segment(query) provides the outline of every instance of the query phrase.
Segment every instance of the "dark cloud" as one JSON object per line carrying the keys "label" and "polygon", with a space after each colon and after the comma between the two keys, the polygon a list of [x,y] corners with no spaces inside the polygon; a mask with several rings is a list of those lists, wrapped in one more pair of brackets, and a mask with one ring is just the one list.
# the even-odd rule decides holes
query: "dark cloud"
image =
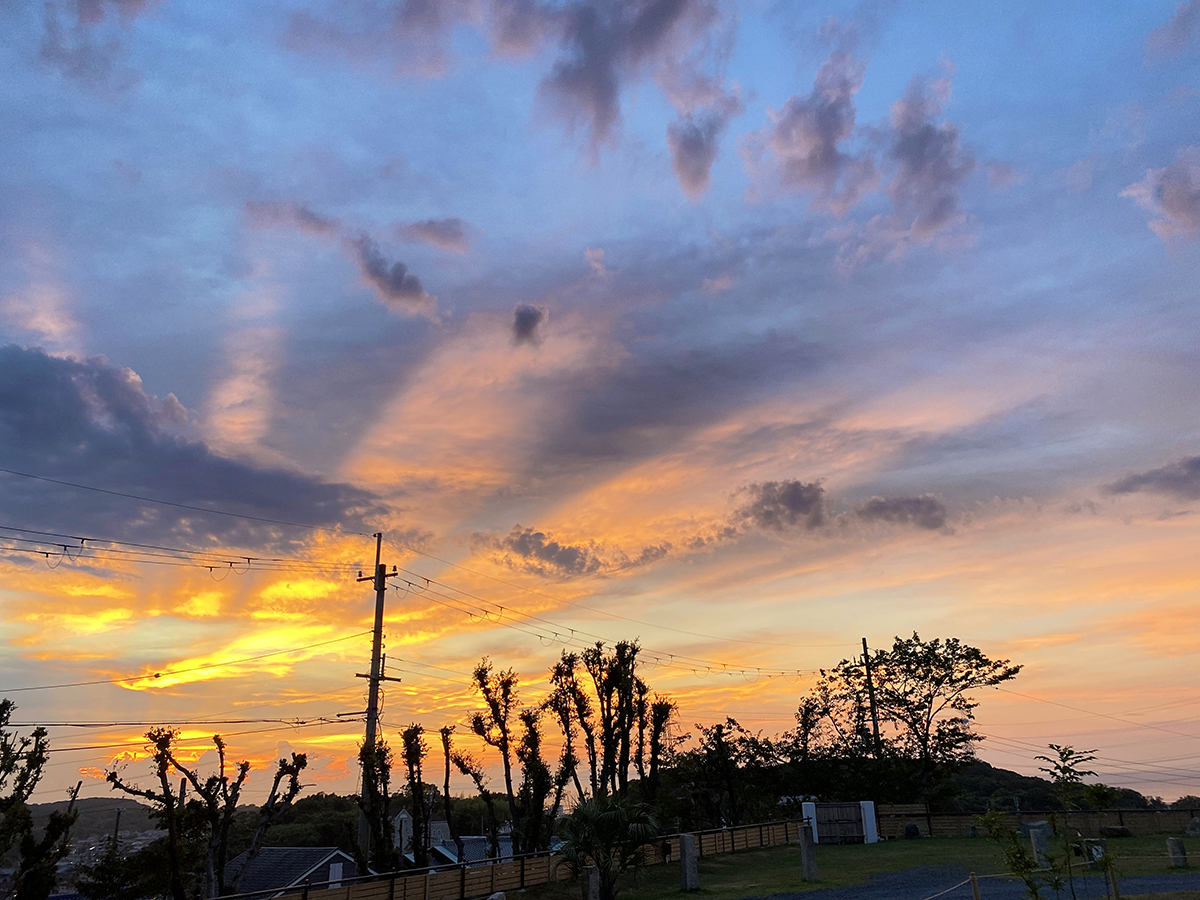
{"label": "dark cloud", "polygon": [[1149,57],[1158,60],[1173,58],[1179,56],[1200,33],[1200,0],[1188,0],[1178,3],[1172,16],[1167,22],[1151,31],[1146,40],[1146,52]]}
{"label": "dark cloud", "polygon": [[[340,238],[342,246],[354,259],[365,282],[373,288],[386,307],[393,311],[436,317],[436,297],[425,291],[419,278],[410,272],[407,266],[399,261],[388,263],[375,240],[365,233],[354,235],[338,219],[321,214],[300,203],[281,201],[250,201],[245,204],[246,214],[256,227],[288,227],[320,237]],[[460,239],[464,233],[464,224],[458,219],[420,221],[406,228],[413,229],[409,238],[431,241],[439,234],[443,240],[449,240],[457,230]]]}
{"label": "dark cloud", "polygon": [[[219,455],[193,436],[186,410],[172,394],[160,399],[146,392],[137,374],[98,358],[79,360],[50,356],[41,350],[10,345],[0,349],[0,467],[105,489],[267,518],[370,532],[367,520],[385,514],[374,495],[346,484],[329,483],[296,471],[263,467]],[[122,539],[183,542],[192,547],[238,545],[259,547],[305,541],[307,531],[168,508],[0,473],[0,518],[5,524]]]}
{"label": "dark cloud", "polygon": [[315,235],[326,236],[337,234],[341,226],[337,219],[321,215],[305,205],[292,202],[266,201],[250,201],[245,204],[246,211],[252,223],[259,227],[275,227],[279,226],[292,227],[298,230]]}
{"label": "dark cloud", "polygon": [[655,67],[677,64],[685,57],[689,45],[700,38],[718,20],[716,6],[705,0],[627,0],[623,2],[591,2],[569,5],[555,16],[563,54],[541,84],[541,92],[552,108],[573,127],[581,126],[587,130],[592,153],[612,139],[620,117],[621,90],[625,81],[636,79]]}
{"label": "dark cloud", "polygon": [[911,524],[924,529],[937,530],[945,527],[947,514],[944,504],[932,493],[919,496],[890,498],[874,497],[859,506],[855,511],[860,518],[869,521],[879,521],[897,524]]}
{"label": "dark cloud", "polygon": [[543,391],[556,411],[543,430],[542,445],[534,466],[539,470],[616,460],[627,461],[653,455],[678,444],[692,430],[705,427],[741,403],[812,374],[826,354],[798,336],[770,333],[763,335],[730,335],[722,345],[687,348],[670,339],[659,343],[644,338],[616,365],[610,361],[600,366],[531,382],[531,389]]}
{"label": "dark cloud", "polygon": [[1143,180],[1127,188],[1122,194],[1133,199],[1142,207],[1158,217],[1148,224],[1164,241],[1176,236],[1192,239],[1200,238],[1200,145],[1183,149],[1173,163],[1163,168],[1149,170]]}
{"label": "dark cloud", "polygon": [[[80,4],[77,21],[72,25],[64,24],[60,19],[57,5],[48,2],[44,9],[44,33],[39,55],[43,62],[85,90],[103,96],[110,97],[126,92],[140,83],[140,74],[123,63],[129,54],[122,41],[114,33],[99,34],[95,26],[103,17],[103,7],[99,4]],[[98,13],[98,19],[85,18],[85,8],[89,16]],[[140,8],[142,4],[123,4],[133,6]]]}
{"label": "dark cloud", "polygon": [[748,499],[736,510],[735,518],[761,528],[781,532],[801,527],[809,530],[817,528],[825,523],[824,490],[819,483],[794,480],[787,480],[751,484],[741,489],[740,493],[747,495]]}
{"label": "dark cloud", "polygon": [[76,7],[78,19],[83,24],[95,24],[105,19],[108,9],[116,12],[120,19],[127,22],[135,18],[157,2],[157,0],[76,0]]}
{"label": "dark cloud", "polygon": [[545,312],[539,308],[524,304],[516,306],[512,328],[513,339],[516,344],[526,343],[535,344],[540,343],[539,327],[545,316]]}
{"label": "dark cloud", "polygon": [[747,166],[754,175],[776,177],[783,188],[815,194],[814,202],[842,215],[878,184],[878,177],[870,155],[854,156],[839,148],[854,134],[856,118],[854,97],[861,86],[865,67],[845,49],[835,50],[818,71],[813,91],[809,95],[792,97],[774,117],[773,124],[747,137],[745,152]]}
{"label": "dark cloud", "polygon": [[891,112],[892,127],[888,157],[898,168],[886,188],[900,222],[917,241],[925,241],[962,217],[959,201],[959,187],[975,168],[974,157],[962,147],[958,129],[954,124],[937,121],[951,89],[947,78],[931,82],[918,78],[911,83],[904,96],[893,104]]}
{"label": "dark cloud", "polygon": [[711,183],[711,170],[719,152],[719,142],[728,125],[730,117],[740,110],[740,102],[733,107],[719,110],[705,109],[683,116],[680,120],[669,125],[667,134],[673,169],[685,193],[692,199],[697,199],[707,191]]}
{"label": "dark cloud", "polygon": [[563,544],[549,538],[547,534],[528,528],[524,528],[518,524],[513,527],[509,534],[491,541],[491,546],[505,555],[506,562],[512,567],[543,575],[551,574],[576,577],[594,573],[600,570],[604,564],[594,544]]}
{"label": "dark cloud", "polygon": [[396,226],[395,233],[400,239],[425,243],[444,251],[465,254],[469,247],[469,228],[461,218],[453,217],[442,219],[430,219]]}
{"label": "dark cloud", "polygon": [[435,311],[436,298],[426,292],[418,278],[409,272],[407,266],[400,262],[389,263],[380,251],[377,244],[366,234],[347,242],[354,249],[362,278],[376,290],[385,305],[391,309],[403,312],[430,315]]}
{"label": "dark cloud", "polygon": [[1200,455],[1182,459],[1159,468],[1128,476],[1107,486],[1106,491],[1111,494],[1145,493],[1160,494],[1183,500],[1191,500],[1200,499]]}
{"label": "dark cloud", "polygon": [[568,544],[552,539],[549,534],[516,524],[507,535],[499,536],[478,533],[472,536],[475,547],[498,553],[502,562],[511,568],[544,576],[577,577],[649,565],[667,556],[674,547],[668,542],[645,546],[634,557],[619,548],[605,547],[593,541],[584,543]]}

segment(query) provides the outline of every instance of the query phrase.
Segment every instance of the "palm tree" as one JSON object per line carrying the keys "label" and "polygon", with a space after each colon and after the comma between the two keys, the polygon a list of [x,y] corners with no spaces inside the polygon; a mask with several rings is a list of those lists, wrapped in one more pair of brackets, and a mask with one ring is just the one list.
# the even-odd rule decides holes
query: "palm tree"
{"label": "palm tree", "polygon": [[624,873],[642,865],[642,848],[656,837],[660,825],[649,805],[621,796],[600,795],[579,803],[561,825],[560,834],[565,843],[560,850],[563,859],[578,874],[587,865],[595,866],[599,877],[600,900],[615,900],[618,893],[618,879]]}

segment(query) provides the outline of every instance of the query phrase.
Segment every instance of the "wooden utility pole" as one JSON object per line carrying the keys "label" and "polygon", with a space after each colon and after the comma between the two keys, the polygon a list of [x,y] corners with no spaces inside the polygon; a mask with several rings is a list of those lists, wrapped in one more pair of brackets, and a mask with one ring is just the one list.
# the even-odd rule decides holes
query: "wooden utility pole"
{"label": "wooden utility pole", "polygon": [[[373,749],[377,741],[379,710],[379,685],[382,680],[401,680],[386,677],[382,672],[382,640],[386,579],[395,575],[395,571],[388,573],[385,565],[381,563],[382,532],[375,534],[376,544],[376,556],[373,576],[365,577],[360,573],[357,582],[372,581],[376,594],[372,646],[371,668],[369,674],[357,673],[356,677],[368,678],[369,686],[364,745]],[[369,853],[370,827],[364,810],[360,809],[358,833],[358,843],[364,857]],[[362,775],[361,796],[366,803],[369,792],[366,772]]]}
{"label": "wooden utility pole", "polygon": [[877,708],[871,670],[869,651],[866,638],[862,637],[862,644],[866,682],[872,720],[875,757],[879,756],[881,749],[881,741]]}

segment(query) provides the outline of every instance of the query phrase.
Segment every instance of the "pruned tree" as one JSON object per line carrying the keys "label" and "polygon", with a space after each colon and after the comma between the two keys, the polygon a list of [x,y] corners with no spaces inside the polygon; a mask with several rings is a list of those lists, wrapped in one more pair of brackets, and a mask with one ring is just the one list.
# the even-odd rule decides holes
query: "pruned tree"
{"label": "pruned tree", "polygon": [[450,781],[452,761],[452,737],[454,730],[454,726],[444,726],[439,730],[444,757],[444,769],[443,796],[444,812],[451,838],[454,842],[457,853],[457,859],[461,862],[465,861],[465,849],[463,841],[455,822],[452,810],[450,792]]}
{"label": "pruned tree", "polygon": [[511,822],[515,824],[518,818],[517,804],[513,784],[513,717],[518,707],[518,675],[511,669],[493,673],[491,661],[485,656],[473,671],[473,688],[482,695],[485,705],[485,711],[473,713],[470,720],[472,731],[488,745],[496,749],[501,758],[505,788]]}
{"label": "pruned tree", "polygon": [[364,795],[357,800],[367,823],[370,843],[367,858],[358,860],[362,870],[370,868],[378,872],[394,871],[399,868],[399,853],[395,845],[390,812],[391,795],[390,778],[393,760],[390,748],[383,738],[379,737],[373,747],[364,741],[360,746],[359,758],[363,773]]}
{"label": "pruned tree", "polygon": [[[461,774],[470,777],[485,805],[488,815],[488,824],[489,856],[497,859],[500,855],[499,832],[499,822],[495,807],[495,795],[487,786],[487,779],[483,766],[479,760],[470,754],[460,751],[456,751],[451,754],[452,761]],[[460,861],[462,856],[460,851]]]}
{"label": "pruned tree", "polygon": [[[231,893],[237,893],[243,876],[249,869],[252,862],[260,853],[268,828],[287,813],[302,788],[300,781],[300,773],[307,767],[307,755],[293,752],[290,760],[280,758],[277,762],[277,766],[267,799],[258,810],[258,822],[247,853],[246,859],[230,887]],[[286,786],[281,789],[286,779]]]}
{"label": "pruned tree", "polygon": [[53,810],[41,837],[36,837],[32,828],[26,829],[21,836],[19,864],[14,874],[14,900],[46,900],[53,893],[56,884],[58,863],[70,852],[70,830],[78,816],[75,805],[82,782],[78,782],[69,793],[70,801],[66,811]]}
{"label": "pruned tree", "polygon": [[412,822],[412,844],[415,868],[428,867],[430,804],[427,797],[428,793],[423,781],[423,762],[428,752],[428,745],[424,738],[424,727],[414,722],[402,732],[403,755],[406,767]]}
{"label": "pruned tree", "polygon": [[224,877],[230,829],[250,766],[247,760],[233,765],[233,778],[227,773],[226,744],[219,734],[212,736],[218,758],[218,769],[216,773],[203,780],[195,769],[182,764],[169,746],[164,752],[171,766],[185,777],[199,797],[209,828],[209,838],[205,861],[205,897],[214,898],[227,893]]}
{"label": "pruned tree", "polygon": [[166,825],[168,841],[168,856],[169,886],[172,900],[188,900],[184,887],[181,860],[181,844],[180,835],[183,810],[183,783],[178,794],[173,790],[171,777],[172,763],[172,745],[178,736],[178,732],[168,727],[158,727],[149,730],[146,734],[154,774],[158,781],[159,789],[143,788],[134,783],[125,783],[116,767],[107,771],[106,779],[112,787],[130,795],[144,798],[152,803],[161,822]]}
{"label": "pruned tree", "polygon": [[587,796],[578,774],[579,761],[575,747],[577,736],[576,726],[580,725],[585,735],[585,746],[589,759],[593,793],[596,789],[595,757],[596,753],[594,735],[591,729],[591,703],[577,677],[579,662],[578,654],[564,650],[559,661],[552,667],[550,679],[551,690],[542,707],[552,713],[563,736],[563,746],[560,766],[568,769],[580,802]]}
{"label": "pruned tree", "polygon": [[592,680],[596,696],[599,722],[599,774],[596,780],[596,792],[601,793],[621,793],[627,788],[634,728],[636,723],[637,697],[645,688],[636,674],[637,656],[640,648],[636,641],[621,641],[616,644],[611,652],[606,651],[602,642],[583,651],[581,659]]}

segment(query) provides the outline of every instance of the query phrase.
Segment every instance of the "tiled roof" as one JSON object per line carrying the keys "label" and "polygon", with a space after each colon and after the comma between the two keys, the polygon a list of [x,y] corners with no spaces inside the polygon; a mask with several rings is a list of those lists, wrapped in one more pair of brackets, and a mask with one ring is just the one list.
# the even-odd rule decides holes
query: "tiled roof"
{"label": "tiled roof", "polygon": [[[245,893],[281,889],[293,885],[308,872],[335,854],[342,855],[336,847],[309,848],[303,847],[263,847],[238,885],[238,893]],[[247,854],[242,853],[227,865],[227,880],[232,882],[245,862]]]}

